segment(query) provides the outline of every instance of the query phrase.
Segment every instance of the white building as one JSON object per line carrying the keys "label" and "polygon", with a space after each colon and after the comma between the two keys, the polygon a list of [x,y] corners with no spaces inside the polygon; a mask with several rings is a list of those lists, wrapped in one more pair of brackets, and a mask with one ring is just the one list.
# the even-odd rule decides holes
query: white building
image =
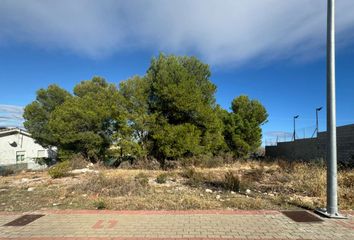
{"label": "white building", "polygon": [[53,150],[44,148],[41,145],[37,144],[28,132],[24,130],[17,128],[6,128],[4,129],[0,129],[0,166],[13,166],[14,168],[18,167],[20,169],[41,169],[46,167],[46,165],[41,165],[36,162],[40,158],[55,158],[57,153]]}

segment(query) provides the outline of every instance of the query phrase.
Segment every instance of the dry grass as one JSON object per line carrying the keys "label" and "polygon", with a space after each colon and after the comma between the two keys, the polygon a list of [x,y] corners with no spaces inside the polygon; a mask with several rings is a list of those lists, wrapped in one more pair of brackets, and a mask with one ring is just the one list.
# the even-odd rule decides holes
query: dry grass
{"label": "dry grass", "polygon": [[[83,209],[152,210],[162,209],[167,210],[206,209],[290,209],[300,207],[310,208],[321,207],[325,205],[326,168],[317,165],[300,163],[289,163],[282,161],[270,162],[244,161],[221,167],[207,169],[201,168],[190,168],[179,170],[164,171],[156,170],[131,170],[99,168],[100,174],[84,174],[56,179],[51,179],[47,172],[25,172],[15,175],[0,178],[0,211],[27,211],[43,209]],[[340,209],[354,209],[354,170],[342,170],[338,172],[339,198]],[[162,177],[163,181],[156,180]],[[28,188],[33,188],[30,192]]]}
{"label": "dry grass", "polygon": [[120,176],[106,176],[102,173],[89,176],[82,182],[72,186],[68,190],[80,194],[85,194],[98,197],[105,196],[111,197],[124,196],[139,195],[143,195],[149,190],[147,177],[138,175],[135,179],[128,178],[124,178]]}

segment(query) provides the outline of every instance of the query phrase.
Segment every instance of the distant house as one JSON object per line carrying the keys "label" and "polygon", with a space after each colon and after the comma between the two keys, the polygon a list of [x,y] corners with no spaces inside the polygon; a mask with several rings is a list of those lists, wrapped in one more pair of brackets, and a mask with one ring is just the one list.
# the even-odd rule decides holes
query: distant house
{"label": "distant house", "polygon": [[31,170],[41,169],[47,167],[44,165],[38,164],[38,160],[46,158],[54,159],[56,156],[56,151],[52,149],[48,149],[43,147],[35,142],[30,133],[22,129],[16,128],[4,128],[0,130],[0,168],[5,166],[10,167],[17,169],[33,169]]}

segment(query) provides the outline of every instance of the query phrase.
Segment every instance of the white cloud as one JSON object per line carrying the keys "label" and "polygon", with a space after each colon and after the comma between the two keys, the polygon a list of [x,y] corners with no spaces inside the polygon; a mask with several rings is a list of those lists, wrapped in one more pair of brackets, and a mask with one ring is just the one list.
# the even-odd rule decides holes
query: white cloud
{"label": "white cloud", "polygon": [[22,127],[23,125],[24,118],[22,117],[24,109],[22,106],[8,105],[0,104],[0,126],[13,126]]}
{"label": "white cloud", "polygon": [[[309,58],[315,58],[324,53],[326,22],[326,0],[320,0],[168,0],[135,0],[123,1],[107,0],[103,1],[85,0],[68,0],[54,1],[34,0],[30,1],[22,0],[1,0],[0,5],[0,42],[5,44],[11,41],[34,44],[43,48],[67,50],[78,54],[95,58],[103,57],[126,50],[147,49],[160,50],[168,52],[196,54],[211,63],[219,65],[245,63],[255,60],[262,61],[268,61],[286,58],[298,59]],[[345,45],[354,39],[354,0],[342,0],[337,2],[337,29],[339,45]]]}

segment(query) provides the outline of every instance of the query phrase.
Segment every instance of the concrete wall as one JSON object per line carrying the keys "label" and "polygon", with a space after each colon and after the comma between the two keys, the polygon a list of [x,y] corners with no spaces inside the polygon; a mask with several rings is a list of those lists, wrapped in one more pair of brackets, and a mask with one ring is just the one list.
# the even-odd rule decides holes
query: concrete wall
{"label": "concrete wall", "polygon": [[[8,135],[4,135],[0,136],[0,166],[12,166],[18,164],[26,164],[28,169],[41,169],[45,167],[36,163],[35,159],[39,157],[52,157],[52,154],[50,150],[43,148],[40,144],[35,143],[34,139],[29,136],[22,133],[12,133]],[[18,152],[24,153],[24,159],[17,162],[16,156]]]}
{"label": "concrete wall", "polygon": [[[318,159],[325,159],[326,155],[327,136],[327,132],[320,132],[317,138],[304,139],[300,139],[290,142],[281,142],[274,146],[266,146],[266,156],[276,158],[283,158],[291,160],[302,160],[306,161]],[[349,163],[354,164],[354,124],[338,127],[337,128],[337,144],[338,162],[347,164]]]}

